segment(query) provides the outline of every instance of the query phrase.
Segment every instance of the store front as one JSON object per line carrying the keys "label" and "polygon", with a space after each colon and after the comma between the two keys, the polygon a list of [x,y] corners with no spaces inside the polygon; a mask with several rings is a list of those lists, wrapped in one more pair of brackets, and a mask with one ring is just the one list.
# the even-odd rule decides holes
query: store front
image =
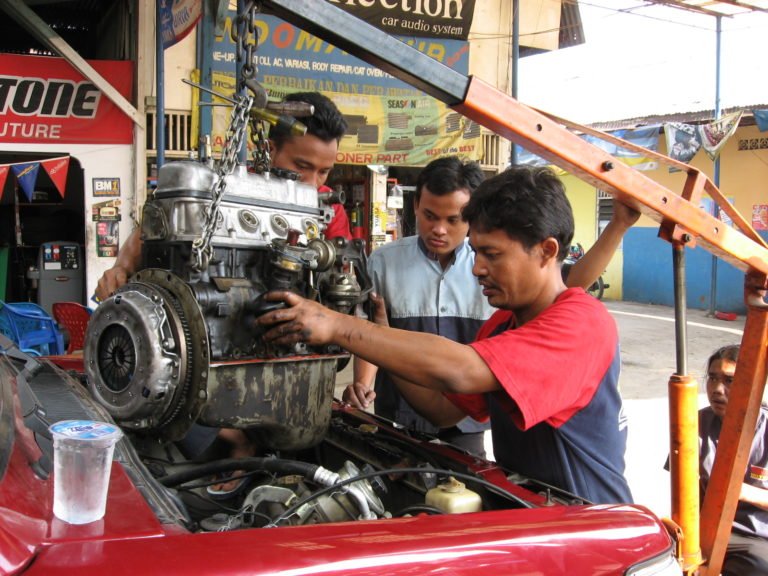
{"label": "store front", "polygon": [[[4,72],[0,96],[0,229],[0,299],[16,302],[31,301],[49,308],[53,301],[75,301],[86,305],[102,272],[112,265],[120,240],[131,232],[134,215],[124,210],[134,205],[134,159],[132,122],[90,82],[63,59],[33,56],[0,55],[0,65]],[[126,98],[132,94],[133,63],[123,61],[91,61],[92,66]]]}

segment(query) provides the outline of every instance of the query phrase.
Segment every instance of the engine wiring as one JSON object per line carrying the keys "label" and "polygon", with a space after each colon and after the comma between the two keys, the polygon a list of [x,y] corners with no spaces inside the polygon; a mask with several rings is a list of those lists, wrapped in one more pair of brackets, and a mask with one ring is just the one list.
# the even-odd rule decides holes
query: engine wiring
{"label": "engine wiring", "polygon": [[284,521],[297,512],[300,508],[326,494],[355,482],[390,474],[400,474],[411,473],[422,474],[426,473],[447,475],[470,482],[479,484],[492,492],[512,500],[524,508],[534,508],[535,506],[510,492],[482,478],[475,476],[447,469],[422,468],[409,467],[407,468],[392,468],[363,473],[346,479],[316,491],[302,499],[275,518],[266,528],[278,527],[278,523]]}

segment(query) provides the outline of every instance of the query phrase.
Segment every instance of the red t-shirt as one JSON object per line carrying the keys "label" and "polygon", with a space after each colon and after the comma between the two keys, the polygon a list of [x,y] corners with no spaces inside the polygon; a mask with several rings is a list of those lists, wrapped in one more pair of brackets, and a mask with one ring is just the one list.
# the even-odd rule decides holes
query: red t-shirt
{"label": "red t-shirt", "polygon": [[[500,309],[482,326],[472,346],[487,364],[503,387],[503,391],[494,393],[498,402],[502,405],[519,428],[525,431],[543,421],[557,429],[590,402],[615,356],[618,334],[614,320],[600,302],[579,288],[571,288],[559,295],[556,301],[535,318],[520,327],[515,327],[514,313]],[[450,400],[475,419],[485,419],[489,415],[485,395],[448,395]]]}
{"label": "red t-shirt", "polygon": [[[343,237],[350,242],[353,238],[350,229],[349,220],[343,205],[339,203],[334,203],[331,206],[334,211],[334,216],[328,225],[324,234],[326,239],[330,239],[338,237]],[[323,185],[318,188],[318,193],[329,193],[333,190],[327,186]]]}
{"label": "red t-shirt", "polygon": [[350,231],[350,226],[347,214],[342,204],[331,204],[335,214],[333,218],[329,223],[324,234],[327,239],[335,238],[340,236],[343,237],[349,241],[351,241],[353,237]]}

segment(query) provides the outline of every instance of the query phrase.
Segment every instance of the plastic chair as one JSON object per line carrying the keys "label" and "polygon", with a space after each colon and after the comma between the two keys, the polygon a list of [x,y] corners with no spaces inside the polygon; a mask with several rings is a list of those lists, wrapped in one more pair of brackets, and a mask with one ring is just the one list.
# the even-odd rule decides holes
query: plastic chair
{"label": "plastic chair", "polygon": [[7,303],[0,301],[0,332],[15,342],[22,351],[37,356],[63,354],[64,350],[63,338],[52,317],[47,314],[44,309],[36,304],[27,302]]}
{"label": "plastic chair", "polygon": [[61,328],[67,332],[69,336],[69,340],[66,353],[70,354],[77,350],[83,350],[86,329],[91,316],[92,310],[76,302],[57,302],[52,304],[52,313],[53,317]]}

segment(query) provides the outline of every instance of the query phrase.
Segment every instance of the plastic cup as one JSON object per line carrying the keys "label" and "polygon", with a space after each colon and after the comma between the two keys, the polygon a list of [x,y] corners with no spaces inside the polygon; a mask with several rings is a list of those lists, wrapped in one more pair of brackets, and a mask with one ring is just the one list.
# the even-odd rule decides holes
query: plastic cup
{"label": "plastic cup", "polygon": [[53,512],[56,517],[70,524],[85,524],[99,520],[104,517],[114,446],[123,434],[117,426],[103,422],[84,420],[65,420],[54,424],[49,428],[53,436],[54,456],[54,495]]}

